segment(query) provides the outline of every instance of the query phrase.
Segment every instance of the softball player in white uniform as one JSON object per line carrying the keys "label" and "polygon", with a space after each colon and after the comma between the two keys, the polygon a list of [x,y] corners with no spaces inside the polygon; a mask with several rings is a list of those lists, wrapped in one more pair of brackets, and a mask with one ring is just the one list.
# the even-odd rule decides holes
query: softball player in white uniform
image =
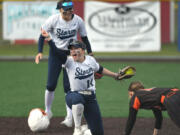
{"label": "softball player in white uniform", "polygon": [[[103,125],[99,108],[96,98],[95,91],[96,90],[94,77],[94,73],[98,71],[104,75],[110,76],[111,77],[116,78],[121,75],[120,74],[112,72],[107,69],[100,66],[92,56],[85,56],[85,51],[86,45],[79,41],[73,41],[69,46],[71,54],[71,56],[65,59],[64,58],[65,64],[65,65],[69,79],[71,88],[71,91],[68,92],[66,96],[66,102],[69,107],[72,108],[72,111],[75,127],[73,135],[81,135],[83,134],[81,128],[81,120],[83,113],[86,120],[89,128],[92,134],[93,135],[104,135]],[[49,41],[50,46],[53,46],[53,40]]]}
{"label": "softball player in white uniform", "polygon": [[[69,54],[68,47],[69,42],[73,40],[77,40],[77,33],[79,32],[80,35],[82,40],[87,46],[87,48],[88,54],[92,55],[92,51],[89,42],[83,21],[78,15],[73,14],[73,2],[70,0],[61,0],[57,5],[57,9],[61,10],[60,11],[60,14],[56,14],[49,17],[47,21],[42,25],[40,39],[39,37],[38,49],[38,53],[36,56],[35,62],[38,64],[40,59],[42,59],[43,46],[45,37],[47,37],[47,33],[49,35],[55,44],[50,46],[48,62],[48,77],[46,89],[45,94],[45,110],[49,117],[52,117],[51,107],[54,97],[54,93],[57,83],[61,70],[62,65],[64,62],[64,58]],[[72,126],[72,116],[71,112],[72,111],[67,108],[67,115],[66,119],[61,123],[64,124],[70,127]],[[63,81],[65,94],[66,92],[70,90],[69,81],[67,75],[66,70],[62,70],[64,71]]]}

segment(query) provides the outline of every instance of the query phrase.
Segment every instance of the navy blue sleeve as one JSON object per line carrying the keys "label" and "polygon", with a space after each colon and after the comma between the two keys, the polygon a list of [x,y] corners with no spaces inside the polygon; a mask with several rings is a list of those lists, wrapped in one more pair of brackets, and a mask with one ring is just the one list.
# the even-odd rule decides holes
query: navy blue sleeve
{"label": "navy blue sleeve", "polygon": [[90,54],[88,53],[92,53],[92,51],[90,43],[87,36],[83,37],[81,37],[81,38],[84,43],[85,44],[86,44],[87,53]]}
{"label": "navy blue sleeve", "polygon": [[38,52],[41,53],[43,52],[43,48],[45,37],[43,37],[40,33],[40,36],[38,42]]}
{"label": "navy blue sleeve", "polygon": [[103,67],[100,65],[99,69],[96,73],[102,74],[103,71]]}

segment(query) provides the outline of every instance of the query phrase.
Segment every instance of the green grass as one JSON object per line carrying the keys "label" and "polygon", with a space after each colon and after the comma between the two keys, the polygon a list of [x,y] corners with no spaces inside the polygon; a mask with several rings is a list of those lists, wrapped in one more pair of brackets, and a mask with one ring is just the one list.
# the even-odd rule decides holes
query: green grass
{"label": "green grass", "polygon": [[[95,52],[95,56],[180,56],[180,50],[179,52],[177,48],[177,44],[163,44],[160,52],[117,52],[113,53],[101,52]],[[0,56],[35,56],[37,53],[37,45],[0,45]],[[48,55],[49,46],[46,44],[44,47],[44,55]]]}
{"label": "green grass", "polygon": [[[32,62],[0,62],[0,83],[1,81],[0,90],[0,108],[0,117],[6,117],[13,116],[18,117],[27,116],[30,110],[33,108],[39,107],[44,108],[44,94],[46,82],[47,74],[47,62],[42,62],[37,65]],[[111,78],[105,77],[102,79],[96,81],[97,87],[97,97],[101,110],[103,117],[127,117],[128,113],[128,101],[127,89],[130,82],[134,80],[140,80],[148,87],[158,86],[159,87],[180,87],[180,82],[179,84],[180,76],[179,70],[180,68],[180,63],[171,62],[169,63],[165,62],[159,63],[131,62],[103,62],[100,64],[113,71],[117,71],[119,67],[123,67],[127,65],[131,65],[136,67],[137,71],[136,76],[131,79],[124,81],[118,82]],[[55,116],[65,116],[65,108],[64,95],[62,85],[62,78],[60,77],[58,86],[56,90],[55,97],[52,110]],[[145,117],[151,117],[153,116],[151,111],[140,111],[138,116]],[[167,114],[164,115],[167,116]]]}

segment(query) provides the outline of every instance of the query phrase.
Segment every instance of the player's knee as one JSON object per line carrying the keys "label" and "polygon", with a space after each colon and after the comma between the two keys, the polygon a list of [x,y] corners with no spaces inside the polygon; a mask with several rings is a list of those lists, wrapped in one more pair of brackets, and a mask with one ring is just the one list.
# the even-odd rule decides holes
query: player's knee
{"label": "player's knee", "polygon": [[71,95],[70,97],[68,93],[65,97],[66,104],[67,104],[69,108],[73,108],[72,107]]}
{"label": "player's knee", "polygon": [[53,86],[47,85],[47,87],[46,87],[48,91],[55,91],[55,88],[57,87]]}
{"label": "player's knee", "polygon": [[85,102],[82,96],[83,95],[78,94],[80,93],[72,92],[68,92],[66,96],[66,103],[70,103],[71,107],[73,105],[80,104],[84,104]]}

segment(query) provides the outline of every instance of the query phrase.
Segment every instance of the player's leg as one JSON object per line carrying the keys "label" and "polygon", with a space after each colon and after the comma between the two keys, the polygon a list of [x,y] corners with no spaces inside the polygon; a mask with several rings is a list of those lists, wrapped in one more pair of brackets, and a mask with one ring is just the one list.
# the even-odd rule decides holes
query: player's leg
{"label": "player's leg", "polygon": [[91,95],[93,96],[88,99],[90,101],[86,102],[86,104],[84,108],[84,115],[86,120],[88,124],[89,129],[90,127],[91,133],[93,135],[104,135],[104,132],[102,120],[100,111],[99,106],[96,99],[95,95]]}
{"label": "player's leg", "polygon": [[65,106],[66,108],[66,113],[67,113],[64,120],[61,122],[61,124],[67,126],[68,127],[72,127],[73,125],[73,121],[72,110],[68,107],[67,102]]}
{"label": "player's leg", "polygon": [[[65,121],[63,121],[60,123],[68,127],[72,127],[73,122],[72,111],[68,106],[66,102],[66,112],[67,114],[64,120]],[[63,69],[63,84],[65,95],[70,91],[70,85],[69,80],[66,69],[64,67]]]}
{"label": "player's leg", "polygon": [[50,119],[52,116],[52,114],[51,109],[52,103],[54,99],[54,92],[57,85],[57,80],[58,82],[59,75],[61,71],[61,67],[62,63],[61,62],[56,55],[56,54],[54,49],[50,47],[50,49],[48,61],[48,76],[47,85],[45,93],[45,110],[49,117]]}
{"label": "player's leg", "polygon": [[81,123],[82,117],[84,110],[84,103],[85,103],[84,99],[82,95],[76,92],[68,92],[66,96],[66,101],[68,106],[72,109],[72,113],[74,122],[74,126],[75,126],[73,135],[82,135],[81,127]]}
{"label": "player's leg", "polygon": [[171,93],[167,95],[166,96],[165,101],[164,99],[164,104],[170,117],[175,124],[180,128],[180,112],[179,114],[180,110],[180,91],[176,92],[174,93],[176,94]]}

